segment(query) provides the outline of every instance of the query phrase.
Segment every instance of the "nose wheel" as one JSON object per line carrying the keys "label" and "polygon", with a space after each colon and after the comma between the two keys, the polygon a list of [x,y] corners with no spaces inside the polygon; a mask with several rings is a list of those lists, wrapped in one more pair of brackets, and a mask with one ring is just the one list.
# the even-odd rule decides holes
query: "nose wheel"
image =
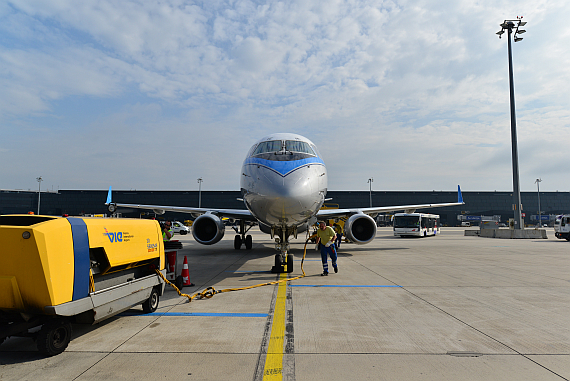
{"label": "nose wheel", "polygon": [[293,273],[293,254],[275,254],[275,264],[270,271],[273,273]]}

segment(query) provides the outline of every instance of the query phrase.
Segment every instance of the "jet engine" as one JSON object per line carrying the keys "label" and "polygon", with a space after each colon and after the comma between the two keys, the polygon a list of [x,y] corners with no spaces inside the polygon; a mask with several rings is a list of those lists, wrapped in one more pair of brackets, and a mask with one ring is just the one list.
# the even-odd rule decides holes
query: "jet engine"
{"label": "jet engine", "polygon": [[202,244],[209,245],[217,243],[223,238],[225,231],[225,226],[222,220],[218,216],[208,213],[198,216],[192,225],[192,233],[196,241]]}
{"label": "jet engine", "polygon": [[377,229],[376,223],[374,219],[367,215],[362,213],[358,213],[351,216],[346,222],[344,226],[345,235],[347,236],[349,240],[355,243],[360,244],[366,244],[372,241],[375,237]]}

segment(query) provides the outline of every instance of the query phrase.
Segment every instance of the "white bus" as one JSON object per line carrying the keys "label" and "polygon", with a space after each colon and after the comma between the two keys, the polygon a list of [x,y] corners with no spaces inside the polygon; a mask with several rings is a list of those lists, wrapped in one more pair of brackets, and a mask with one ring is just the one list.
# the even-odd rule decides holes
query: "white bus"
{"label": "white bus", "polygon": [[405,237],[421,237],[432,236],[440,233],[440,216],[435,214],[413,213],[396,213],[393,217],[393,224],[394,236]]}

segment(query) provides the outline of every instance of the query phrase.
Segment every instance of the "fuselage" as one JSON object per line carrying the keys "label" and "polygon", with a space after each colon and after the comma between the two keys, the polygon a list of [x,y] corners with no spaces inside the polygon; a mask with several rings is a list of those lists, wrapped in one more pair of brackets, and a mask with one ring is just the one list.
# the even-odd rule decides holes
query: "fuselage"
{"label": "fuselage", "polygon": [[327,190],[327,173],[325,165],[315,145],[308,139],[299,135],[287,133],[277,133],[266,137],[255,143],[250,150],[243,164],[240,184],[243,198],[246,206],[256,219],[268,227],[289,228],[299,226],[305,223],[318,212],[324,201]]}

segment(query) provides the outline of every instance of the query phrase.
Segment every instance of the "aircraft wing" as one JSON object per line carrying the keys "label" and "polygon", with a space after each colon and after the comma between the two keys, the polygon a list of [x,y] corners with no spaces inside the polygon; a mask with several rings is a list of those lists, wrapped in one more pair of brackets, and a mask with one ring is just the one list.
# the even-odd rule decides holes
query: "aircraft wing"
{"label": "aircraft wing", "polygon": [[390,206],[362,208],[344,209],[328,209],[320,210],[317,214],[317,218],[322,217],[326,218],[339,217],[360,213],[369,214],[375,214],[396,211],[404,211],[407,213],[412,213],[419,209],[423,209],[441,207],[455,206],[464,204],[460,188],[458,185],[458,201],[454,203],[423,204],[411,205]]}
{"label": "aircraft wing", "polygon": [[167,211],[193,214],[198,215],[208,213],[215,214],[220,217],[226,217],[235,219],[239,219],[251,221],[257,221],[248,209],[224,209],[202,208],[191,207],[171,206],[154,205],[134,204],[128,204],[112,202],[111,187],[109,189],[107,200],[105,204],[108,206],[110,212],[114,212],[117,207],[151,210],[158,214],[163,214]]}

